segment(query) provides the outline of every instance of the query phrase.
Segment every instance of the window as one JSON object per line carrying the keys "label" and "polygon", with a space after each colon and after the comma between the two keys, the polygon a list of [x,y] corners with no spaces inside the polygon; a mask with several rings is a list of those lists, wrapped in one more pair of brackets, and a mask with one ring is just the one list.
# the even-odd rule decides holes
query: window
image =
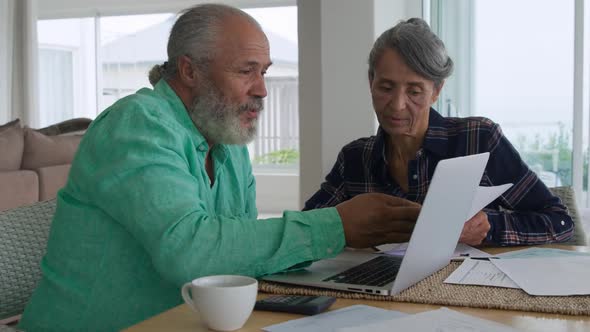
{"label": "window", "polygon": [[99,101],[99,110],[105,109],[121,98],[134,93],[142,87],[151,87],[147,75],[149,71],[154,65],[163,63],[167,58],[166,48],[169,32],[175,20],[175,15],[169,14],[135,15],[126,16],[100,17],[100,71],[102,86]]}
{"label": "window", "polygon": [[40,127],[46,126],[75,117],[87,117],[94,118],[96,114],[96,83],[94,34],[95,24],[93,18],[77,18],[75,19],[43,20],[38,22],[39,62],[39,93]]}
{"label": "window", "polygon": [[44,47],[40,47],[39,52],[39,67],[43,69],[39,71],[40,93],[39,97],[40,105],[40,122],[43,127],[53,123],[60,122],[64,117],[69,118],[74,118],[73,105],[74,94],[73,75],[74,60],[76,49]]}
{"label": "window", "polygon": [[[117,100],[133,93],[143,87],[151,87],[146,76],[153,65],[162,63],[167,60],[166,46],[170,30],[176,18],[172,13],[46,20],[38,21],[39,41],[39,60],[42,127],[74,117],[94,117]],[[273,64],[266,75],[268,96],[265,100],[265,111],[261,114],[259,134],[249,147],[255,173],[277,173],[298,174],[299,155],[298,86],[297,6],[246,9],[261,25],[269,40]]]}
{"label": "window", "polygon": [[438,109],[442,114],[450,116],[485,116],[500,124],[504,133],[528,164],[548,186],[572,185],[574,60],[574,0],[511,0],[479,1],[461,0],[457,1],[432,1],[432,26],[445,43],[456,65],[456,71],[446,84],[438,104]]}

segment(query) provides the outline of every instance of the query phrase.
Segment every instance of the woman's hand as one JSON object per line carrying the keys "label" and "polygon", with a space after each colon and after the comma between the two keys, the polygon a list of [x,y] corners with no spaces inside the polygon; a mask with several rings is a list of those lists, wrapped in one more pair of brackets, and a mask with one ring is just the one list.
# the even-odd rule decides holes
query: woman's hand
{"label": "woman's hand", "polygon": [[465,223],[459,240],[460,243],[464,243],[473,246],[480,245],[486,237],[488,232],[491,227],[488,220],[486,213],[482,211],[478,212],[478,213]]}

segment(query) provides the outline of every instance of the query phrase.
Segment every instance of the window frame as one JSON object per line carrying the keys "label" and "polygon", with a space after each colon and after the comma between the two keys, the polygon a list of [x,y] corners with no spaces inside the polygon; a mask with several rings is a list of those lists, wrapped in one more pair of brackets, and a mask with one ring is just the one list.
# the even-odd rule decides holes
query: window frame
{"label": "window frame", "polygon": [[[588,29],[590,22],[590,5],[585,5],[583,0],[574,0],[574,54],[573,83],[574,91],[573,95],[572,142],[572,186],[578,194],[577,200],[583,207],[590,207],[590,195],[583,190],[584,185],[590,189],[590,175],[584,184],[584,143],[589,147],[585,150],[590,156],[590,145],[587,137],[585,143],[584,140],[584,120],[590,112],[588,105],[588,101],[590,94],[588,68],[590,64],[590,59],[587,55],[589,46]],[[441,11],[443,0],[422,0],[423,8],[423,16],[435,31],[440,31],[441,25]],[[435,106],[444,111],[448,109],[446,93],[441,92],[441,97]],[[469,86],[469,82],[463,81],[459,88]],[[473,80],[473,77],[466,76],[460,78]],[[457,115],[443,111],[443,115]],[[473,58],[468,56],[469,62],[473,64]],[[470,25],[474,24],[470,16]],[[470,31],[473,29],[465,29],[461,31]]]}
{"label": "window frame", "polygon": [[[194,1],[181,0],[170,3],[162,0],[148,0],[140,2],[129,0],[120,0],[116,2],[106,2],[99,0],[76,1],[72,0],[53,0],[39,2],[38,13],[38,20],[43,20],[77,18],[90,18],[94,19],[95,34],[94,39],[95,55],[95,104],[94,116],[101,113],[100,98],[103,90],[102,63],[100,48],[100,18],[109,16],[137,15],[171,13],[177,13],[184,9],[195,5]],[[259,212],[263,214],[275,214],[287,210],[294,210],[299,209],[299,189],[300,167],[298,162],[296,168],[286,169],[280,165],[276,166],[262,167],[253,169],[257,184],[257,204]],[[244,9],[297,6],[297,0],[234,0],[227,4]],[[280,194],[276,191],[277,187],[281,188]],[[301,140],[298,147],[300,152],[301,146]]]}

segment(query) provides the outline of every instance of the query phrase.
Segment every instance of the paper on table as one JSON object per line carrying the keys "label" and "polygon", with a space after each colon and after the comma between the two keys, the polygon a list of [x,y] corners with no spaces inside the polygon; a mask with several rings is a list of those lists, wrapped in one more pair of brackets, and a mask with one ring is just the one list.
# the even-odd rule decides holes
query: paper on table
{"label": "paper on table", "polygon": [[[478,257],[489,257],[489,254],[478,249],[462,243],[458,243],[452,258]],[[387,244],[381,245],[377,247],[378,253],[382,253],[393,256],[404,256],[408,245],[408,241],[403,243]]]}
{"label": "paper on table", "polygon": [[[472,202],[470,212],[465,221],[469,220],[486,206],[493,201],[513,185],[510,183],[498,186],[486,187],[480,186],[477,188],[475,196]],[[400,244],[385,244],[377,247],[378,251],[391,255],[400,256],[404,255],[408,245],[408,243],[402,243]],[[468,246],[466,247],[458,247],[455,252],[455,256],[461,256],[461,254],[469,254],[469,256],[488,256],[487,254],[474,248]],[[476,250],[473,254],[468,250]]]}
{"label": "paper on table", "polygon": [[429,311],[390,320],[382,321],[372,324],[368,324],[356,327],[342,328],[337,331],[342,332],[366,332],[364,331],[379,332],[401,331],[430,332],[473,331],[488,332],[486,331],[503,332],[515,332],[517,330],[505,325],[491,321],[482,319],[445,308],[442,308],[437,310]]}
{"label": "paper on table", "polygon": [[261,330],[269,332],[295,332],[299,331],[312,332],[336,331],[338,328],[351,327],[406,316],[407,314],[397,311],[388,310],[365,305],[355,305],[308,317],[292,320],[286,322],[265,327]]}
{"label": "paper on table", "polygon": [[572,257],[562,256],[563,257],[541,258],[529,258],[495,259],[491,262],[502,271],[528,294],[533,295],[558,296],[573,295],[586,295],[590,294],[590,257],[586,256],[576,256]]}
{"label": "paper on table", "polygon": [[495,255],[503,259],[524,258],[543,258],[571,256],[590,256],[590,253],[567,250],[548,248],[543,248],[533,247],[529,248]]}
{"label": "paper on table", "polygon": [[475,196],[473,200],[471,208],[470,213],[466,221],[472,218],[476,214],[484,208],[512,186],[512,183],[501,185],[488,187],[480,186],[477,188]]}
{"label": "paper on table", "polygon": [[454,272],[445,279],[444,283],[457,284],[478,285],[512,288],[521,288],[508,277],[508,276],[489,261],[466,259]]}

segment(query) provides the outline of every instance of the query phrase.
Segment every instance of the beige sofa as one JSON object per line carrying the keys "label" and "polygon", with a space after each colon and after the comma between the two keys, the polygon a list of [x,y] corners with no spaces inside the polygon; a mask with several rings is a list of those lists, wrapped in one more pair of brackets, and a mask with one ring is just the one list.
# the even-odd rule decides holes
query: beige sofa
{"label": "beige sofa", "polygon": [[22,126],[18,119],[0,126],[0,211],[51,199],[55,197],[58,190],[63,187],[67,179],[71,162],[84,132],[92,120],[80,118],[67,121],[48,127],[37,130]]}

